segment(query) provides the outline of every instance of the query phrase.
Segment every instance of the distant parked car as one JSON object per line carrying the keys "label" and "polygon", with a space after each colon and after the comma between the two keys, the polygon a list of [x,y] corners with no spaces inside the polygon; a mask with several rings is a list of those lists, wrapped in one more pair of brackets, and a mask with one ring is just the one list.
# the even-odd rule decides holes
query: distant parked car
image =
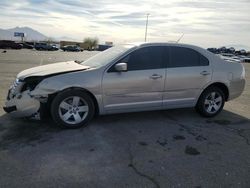
{"label": "distant parked car", "polygon": [[34,47],[36,50],[52,51],[56,51],[60,49],[55,46],[56,45],[51,45],[46,43],[36,43]]}
{"label": "distant parked car", "polygon": [[240,63],[244,61],[240,58],[236,56],[227,56],[220,54],[219,53],[219,57],[226,61],[227,62],[231,62]]}
{"label": "distant parked car", "polygon": [[108,49],[112,47],[111,45],[98,45],[97,51],[98,50],[99,51],[103,51]]}
{"label": "distant parked car", "polygon": [[228,47],[229,52],[231,53],[235,53],[235,48],[234,47],[230,47],[229,49]]}
{"label": "distant parked car", "polygon": [[159,110],[175,108],[194,107],[202,115],[206,117],[211,117],[217,115],[223,108],[225,102],[240,96],[244,89],[245,83],[245,70],[242,64],[233,62],[229,63],[204,49],[195,46],[182,44],[160,43],[143,43],[141,44],[116,46],[102,52],[81,63],[75,61],[58,63],[36,67],[23,71],[17,75],[16,80],[8,93],[4,109],[7,112],[20,117],[35,117],[39,118],[43,112],[50,112],[53,119],[58,125],[68,128],[77,128],[86,125],[93,118],[95,114],[106,114],[152,110]]}
{"label": "distant parked car", "polygon": [[250,57],[245,57],[243,61],[247,63],[250,63]]}
{"label": "distant parked car", "polygon": [[80,46],[74,45],[67,45],[60,48],[64,51],[68,51],[75,52],[83,51],[84,50],[79,47]]}
{"label": "distant parked car", "polygon": [[221,53],[221,55],[227,57],[231,57],[236,56],[234,54],[228,53]]}
{"label": "distant parked car", "polygon": [[23,46],[22,45],[10,40],[1,40],[0,43],[0,48],[3,49],[22,49]]}
{"label": "distant parked car", "polygon": [[33,49],[34,47],[34,46],[29,44],[25,42],[23,43],[18,43],[20,44],[24,47],[22,48],[29,49]]}
{"label": "distant parked car", "polygon": [[235,51],[235,54],[238,55],[242,55],[246,56],[247,54],[246,50],[242,49],[238,51]]}
{"label": "distant parked car", "polygon": [[216,48],[208,48],[207,50],[215,54],[219,53],[218,52],[218,49]]}
{"label": "distant parked car", "polygon": [[242,59],[242,62],[249,63],[250,63],[250,57],[242,55],[237,56]]}
{"label": "distant parked car", "polygon": [[227,49],[224,45],[223,47],[218,48],[218,51],[221,53],[227,53]]}

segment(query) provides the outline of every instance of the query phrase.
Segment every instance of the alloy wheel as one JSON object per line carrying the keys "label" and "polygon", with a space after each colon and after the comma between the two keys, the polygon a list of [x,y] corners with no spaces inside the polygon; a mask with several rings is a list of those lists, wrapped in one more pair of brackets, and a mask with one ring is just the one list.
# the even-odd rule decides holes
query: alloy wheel
{"label": "alloy wheel", "polygon": [[205,99],[204,105],[205,107],[205,109],[207,113],[212,114],[216,113],[221,107],[223,100],[221,94],[218,92],[214,91],[210,93],[209,93]]}
{"label": "alloy wheel", "polygon": [[78,96],[72,96],[67,98],[62,101],[61,102],[59,106],[59,115],[62,121],[63,121],[66,123],[74,125],[74,124],[78,124],[85,120],[89,112],[89,107],[86,101],[82,98]]}

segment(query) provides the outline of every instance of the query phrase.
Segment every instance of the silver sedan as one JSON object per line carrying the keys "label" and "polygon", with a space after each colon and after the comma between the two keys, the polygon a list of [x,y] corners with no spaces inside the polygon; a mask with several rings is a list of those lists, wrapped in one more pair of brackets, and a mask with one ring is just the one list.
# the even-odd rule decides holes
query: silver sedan
{"label": "silver sedan", "polygon": [[64,62],[41,66],[25,70],[18,74],[16,80],[9,90],[4,109],[7,112],[17,117],[24,116],[39,119],[44,117],[48,111],[56,123],[61,126],[68,128],[75,128],[84,126],[97,114],[103,115],[106,114],[176,108],[195,107],[200,114],[207,117],[212,117],[219,113],[223,108],[225,102],[240,96],[244,89],[245,83],[245,71],[243,65],[239,63],[227,62],[206,50],[196,46],[183,44],[159,43],[144,43],[140,44],[131,44],[116,46],[96,55],[89,59],[83,62]]}

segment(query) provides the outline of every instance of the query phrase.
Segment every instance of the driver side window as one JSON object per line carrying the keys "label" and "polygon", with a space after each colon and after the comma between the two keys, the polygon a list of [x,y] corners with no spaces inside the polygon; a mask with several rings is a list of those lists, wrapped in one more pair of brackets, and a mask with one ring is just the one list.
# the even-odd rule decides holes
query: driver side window
{"label": "driver side window", "polygon": [[[153,69],[158,69],[163,68],[163,47],[157,46],[153,46],[151,47],[146,47],[138,49],[128,55],[116,63],[127,63],[128,71],[144,70]],[[108,72],[116,72],[114,68],[115,65],[113,65]]]}

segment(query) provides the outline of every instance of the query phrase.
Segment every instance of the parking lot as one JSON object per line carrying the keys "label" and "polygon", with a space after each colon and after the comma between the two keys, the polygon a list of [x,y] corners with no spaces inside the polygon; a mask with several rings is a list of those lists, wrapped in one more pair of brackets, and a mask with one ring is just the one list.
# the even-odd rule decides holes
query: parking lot
{"label": "parking lot", "polygon": [[24,69],[44,64],[69,60],[83,60],[98,52],[64,52],[60,51],[54,52],[46,52],[31,50],[9,50],[5,53],[0,50],[0,163],[0,187],[117,187],[163,187],[250,187],[250,72],[250,64],[244,64],[246,70],[247,80],[245,90],[241,97],[227,103],[219,116],[212,118],[204,118],[199,116],[194,109],[182,109],[148,112],[132,113],[101,116],[95,118],[88,127],[75,130],[63,130],[55,126],[51,120],[37,121],[10,118],[2,109],[8,89],[18,72]]}

